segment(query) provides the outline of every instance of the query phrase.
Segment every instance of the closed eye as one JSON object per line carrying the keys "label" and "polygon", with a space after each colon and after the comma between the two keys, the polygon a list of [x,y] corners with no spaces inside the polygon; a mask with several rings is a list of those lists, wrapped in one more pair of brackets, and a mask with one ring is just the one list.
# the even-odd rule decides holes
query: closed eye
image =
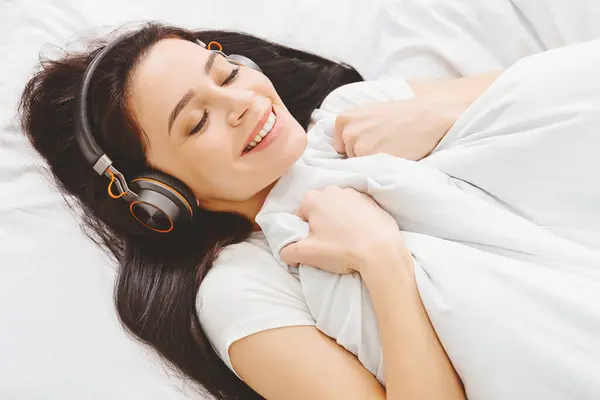
{"label": "closed eye", "polygon": [[[206,109],[205,111],[202,118],[196,126],[189,132],[188,136],[190,136],[198,132],[203,128],[207,121],[209,112]],[[220,86],[224,86],[232,82],[237,76],[239,72],[241,67],[237,66],[239,67],[234,68],[230,74]]]}
{"label": "closed eye", "polygon": [[239,72],[241,67],[237,66],[239,67],[234,68],[230,75],[229,75],[221,85],[222,86],[224,86],[231,82],[235,79]]}
{"label": "closed eye", "polygon": [[200,131],[206,123],[208,118],[208,114],[209,114],[208,110],[205,110],[202,118],[198,124],[192,129],[188,135],[189,136],[190,136]]}

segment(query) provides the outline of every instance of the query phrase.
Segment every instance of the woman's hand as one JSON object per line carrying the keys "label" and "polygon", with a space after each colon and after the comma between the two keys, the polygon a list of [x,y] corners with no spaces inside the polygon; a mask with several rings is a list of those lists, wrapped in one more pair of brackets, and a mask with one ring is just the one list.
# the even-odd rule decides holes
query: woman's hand
{"label": "woman's hand", "polygon": [[[381,339],[383,356],[385,360],[386,399],[444,399],[461,400],[465,398],[461,382],[438,339],[421,301],[416,284],[412,257],[405,245],[395,220],[369,197],[354,190],[330,187],[322,191],[310,191],[301,206],[299,215],[310,223],[310,232],[308,237],[285,247],[280,254],[283,261],[291,265],[306,264],[335,273],[359,272],[371,298]],[[368,398],[377,398],[375,392]]]}
{"label": "woman's hand", "polygon": [[416,161],[424,157],[430,153],[456,120],[456,108],[449,107],[442,94],[434,96],[421,96],[406,100],[386,101],[376,102],[347,111],[337,117],[334,136],[334,148],[339,153],[345,153],[349,157],[357,157],[383,153]]}
{"label": "woman's hand", "polygon": [[453,80],[413,82],[409,83],[416,97],[406,100],[400,100],[376,102],[348,110],[337,117],[334,138],[334,147],[338,153],[346,153],[348,157],[365,156],[380,153],[385,153],[415,161],[422,159],[432,151],[460,116],[489,86],[502,72],[496,71],[491,73]]}
{"label": "woman's hand", "polygon": [[298,215],[309,223],[310,231],[308,237],[287,246],[280,252],[281,259],[290,265],[308,264],[334,273],[343,274],[361,271],[368,265],[377,265],[390,262],[407,256],[408,252],[404,245],[403,239],[395,220],[386,212],[380,208],[372,198],[353,189],[344,189],[333,186],[320,191],[310,191],[302,202]]}

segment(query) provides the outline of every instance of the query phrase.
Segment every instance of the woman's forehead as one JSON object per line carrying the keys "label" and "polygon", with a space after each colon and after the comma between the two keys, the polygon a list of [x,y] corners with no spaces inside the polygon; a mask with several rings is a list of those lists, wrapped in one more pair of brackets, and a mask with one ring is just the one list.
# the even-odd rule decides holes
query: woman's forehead
{"label": "woman's forehead", "polygon": [[151,79],[155,79],[165,77],[169,79],[174,78],[171,74],[191,68],[196,68],[201,65],[205,64],[210,52],[202,47],[190,41],[179,39],[163,39],[151,47],[148,52],[140,61],[136,67],[135,75]]}
{"label": "woman's forehead", "polygon": [[164,39],[154,45],[140,61],[133,72],[130,83],[130,100],[136,105],[138,110],[145,109],[149,107],[154,109],[148,111],[152,113],[159,111],[155,107],[164,106],[172,106],[193,86],[202,85],[202,81],[209,78],[204,76],[203,69],[210,52],[193,42],[177,39]]}

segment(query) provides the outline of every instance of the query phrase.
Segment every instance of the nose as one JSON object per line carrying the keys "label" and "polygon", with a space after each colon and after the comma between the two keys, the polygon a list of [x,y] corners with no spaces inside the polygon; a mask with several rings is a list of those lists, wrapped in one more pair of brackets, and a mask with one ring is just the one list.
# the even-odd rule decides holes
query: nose
{"label": "nose", "polygon": [[251,108],[254,102],[254,92],[249,90],[242,90],[235,88],[223,88],[221,99],[223,101],[227,114],[226,116],[228,124],[234,127],[239,126],[243,121],[247,111]]}

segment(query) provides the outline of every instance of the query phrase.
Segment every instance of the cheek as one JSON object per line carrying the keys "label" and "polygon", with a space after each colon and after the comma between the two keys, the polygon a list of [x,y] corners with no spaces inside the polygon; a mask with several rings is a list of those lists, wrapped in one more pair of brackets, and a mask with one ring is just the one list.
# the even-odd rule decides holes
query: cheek
{"label": "cheek", "polygon": [[248,183],[247,175],[237,168],[231,156],[232,148],[222,141],[212,141],[207,138],[198,138],[194,144],[189,143],[182,155],[190,185],[199,198],[206,199],[242,200],[247,191]]}
{"label": "cheek", "polygon": [[264,96],[272,99],[279,103],[283,104],[283,103],[280,97],[272,83],[266,76],[259,72],[251,71],[254,75],[254,89]]}

